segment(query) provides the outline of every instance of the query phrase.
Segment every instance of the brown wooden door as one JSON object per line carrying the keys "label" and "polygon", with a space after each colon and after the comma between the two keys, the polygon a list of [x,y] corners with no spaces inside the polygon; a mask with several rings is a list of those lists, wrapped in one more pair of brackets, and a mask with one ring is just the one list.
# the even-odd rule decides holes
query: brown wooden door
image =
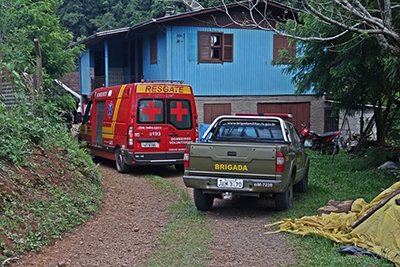
{"label": "brown wooden door", "polygon": [[215,104],[204,104],[203,110],[204,112],[204,117],[203,119],[204,123],[208,124],[212,123],[215,118],[221,115],[231,115],[231,104],[229,103],[219,103]]}
{"label": "brown wooden door", "polygon": [[289,113],[293,116],[290,120],[295,126],[300,133],[302,123],[306,123],[309,128],[310,124],[310,102],[303,102],[301,103],[257,103],[257,113]]}

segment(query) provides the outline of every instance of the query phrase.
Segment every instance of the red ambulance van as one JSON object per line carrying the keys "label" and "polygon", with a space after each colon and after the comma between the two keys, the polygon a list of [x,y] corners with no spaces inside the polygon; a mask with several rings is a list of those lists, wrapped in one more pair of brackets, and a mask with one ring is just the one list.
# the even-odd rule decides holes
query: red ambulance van
{"label": "red ambulance van", "polygon": [[174,82],[142,82],[94,89],[86,107],[78,139],[85,141],[93,156],[114,160],[116,164],[117,171],[122,173],[129,172],[131,166],[138,165],[174,165],[178,171],[183,171],[183,154],[187,143],[197,139],[197,114],[193,92],[190,85]]}

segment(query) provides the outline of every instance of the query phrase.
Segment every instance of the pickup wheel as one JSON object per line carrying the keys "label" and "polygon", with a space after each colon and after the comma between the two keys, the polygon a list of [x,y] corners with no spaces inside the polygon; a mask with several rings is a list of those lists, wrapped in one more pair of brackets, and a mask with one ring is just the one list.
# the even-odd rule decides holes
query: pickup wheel
{"label": "pickup wheel", "polygon": [[130,166],[125,163],[122,155],[121,150],[118,146],[115,150],[115,154],[116,168],[119,173],[128,173],[130,170]]}
{"label": "pickup wheel", "polygon": [[292,207],[293,197],[293,180],[291,179],[290,183],[285,191],[281,193],[277,193],[274,195],[276,208],[279,211],[281,211],[289,209]]}
{"label": "pickup wheel", "polygon": [[301,193],[303,193],[307,191],[308,189],[308,166],[305,172],[305,173],[300,181],[294,185],[294,191]]}
{"label": "pickup wheel", "polygon": [[202,193],[202,190],[194,188],[193,191],[194,201],[195,205],[198,210],[207,211],[209,211],[212,207],[214,199],[211,195]]}

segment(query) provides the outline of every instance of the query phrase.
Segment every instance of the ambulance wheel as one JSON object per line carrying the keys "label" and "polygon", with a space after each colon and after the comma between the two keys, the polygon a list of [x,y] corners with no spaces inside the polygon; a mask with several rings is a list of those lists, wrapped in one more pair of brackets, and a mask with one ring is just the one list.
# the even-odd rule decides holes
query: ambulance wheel
{"label": "ambulance wheel", "polygon": [[116,168],[119,173],[126,173],[130,171],[130,166],[125,163],[121,152],[121,149],[118,147],[117,149],[116,147],[115,154]]}

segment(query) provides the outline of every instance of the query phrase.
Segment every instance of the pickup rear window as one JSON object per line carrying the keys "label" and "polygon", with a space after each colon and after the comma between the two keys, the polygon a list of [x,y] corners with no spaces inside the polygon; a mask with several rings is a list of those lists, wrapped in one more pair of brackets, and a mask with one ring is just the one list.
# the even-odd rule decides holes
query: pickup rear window
{"label": "pickup rear window", "polygon": [[225,121],[227,122],[222,122],[216,130],[214,136],[214,140],[219,141],[229,141],[252,142],[284,142],[284,139],[281,127],[279,122],[248,122],[244,121],[240,122],[236,121]]}

